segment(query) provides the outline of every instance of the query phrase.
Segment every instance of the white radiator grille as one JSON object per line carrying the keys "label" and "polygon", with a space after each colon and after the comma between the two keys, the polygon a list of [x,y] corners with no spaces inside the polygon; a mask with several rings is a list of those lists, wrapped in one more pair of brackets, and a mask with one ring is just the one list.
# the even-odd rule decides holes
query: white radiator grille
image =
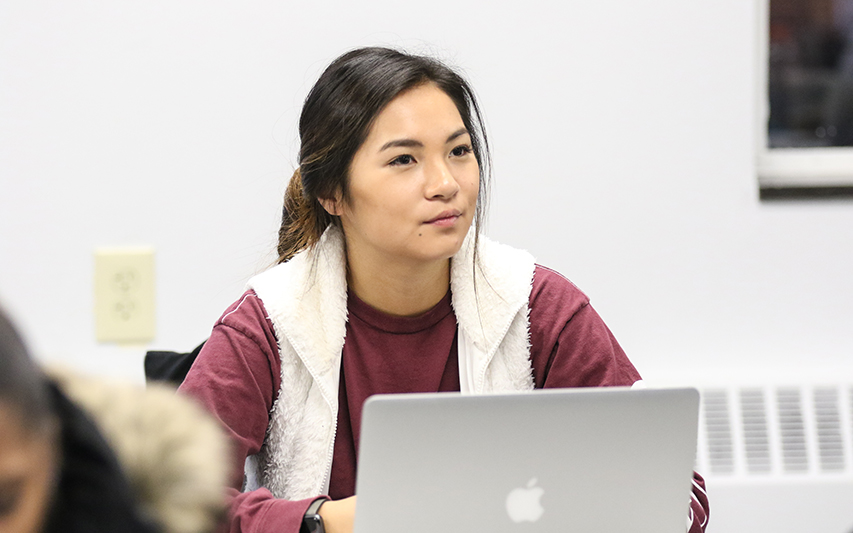
{"label": "white radiator grille", "polygon": [[[849,402],[847,406],[848,408],[848,414],[847,419],[849,423],[847,427],[848,431],[848,436],[849,438],[848,443],[853,443],[853,385],[848,390],[848,396]],[[852,460],[848,462],[848,468],[851,468],[850,463],[853,463],[853,458],[850,459]],[[850,454],[853,456],[853,453]]]}
{"label": "white radiator grille", "polygon": [[704,404],[705,424],[707,439],[708,460],[711,472],[715,474],[725,474],[734,472],[734,460],[729,407],[727,394],[725,390],[706,391],[703,396]]}
{"label": "white radiator grille", "polygon": [[710,477],[738,477],[773,476],[794,477],[808,475],[853,477],[853,386],[823,385],[773,385],[775,386],[722,387],[703,389],[700,417],[700,437],[696,468]]}
{"label": "white radiator grille", "polygon": [[809,467],[808,452],[806,445],[806,437],[800,389],[787,387],[778,389],[776,394],[780,431],[783,466],[785,472],[807,472]]}
{"label": "white radiator grille", "polygon": [[827,472],[845,471],[846,456],[841,428],[841,420],[838,389],[821,387],[814,390],[814,405],[816,421],[820,464],[821,470]]}
{"label": "white radiator grille", "polygon": [[762,390],[754,388],[740,390],[740,399],[743,427],[743,436],[747,471],[751,473],[763,473],[771,471],[771,461],[770,442],[768,432],[766,409]]}

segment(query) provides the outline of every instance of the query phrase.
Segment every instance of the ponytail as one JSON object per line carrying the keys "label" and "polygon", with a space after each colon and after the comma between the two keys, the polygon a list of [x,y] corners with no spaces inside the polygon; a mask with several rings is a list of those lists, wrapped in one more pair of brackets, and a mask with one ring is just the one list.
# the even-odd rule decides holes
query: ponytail
{"label": "ponytail", "polygon": [[287,261],[300,251],[305,249],[317,242],[330,221],[330,217],[321,206],[316,198],[310,198],[304,193],[302,179],[301,170],[297,168],[290,181],[285,193],[281,227],[279,231],[279,240],[277,250],[279,256],[278,263],[283,263]]}

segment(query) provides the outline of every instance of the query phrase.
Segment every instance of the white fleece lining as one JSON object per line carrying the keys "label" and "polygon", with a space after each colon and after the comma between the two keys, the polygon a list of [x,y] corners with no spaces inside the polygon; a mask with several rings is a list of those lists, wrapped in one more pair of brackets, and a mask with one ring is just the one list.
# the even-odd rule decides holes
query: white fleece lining
{"label": "white fleece lining", "polygon": [[482,354],[476,353],[477,349],[461,328],[457,331],[457,352],[459,372],[460,392],[463,394],[473,394],[475,391],[475,381],[474,360],[478,357],[483,357]]}

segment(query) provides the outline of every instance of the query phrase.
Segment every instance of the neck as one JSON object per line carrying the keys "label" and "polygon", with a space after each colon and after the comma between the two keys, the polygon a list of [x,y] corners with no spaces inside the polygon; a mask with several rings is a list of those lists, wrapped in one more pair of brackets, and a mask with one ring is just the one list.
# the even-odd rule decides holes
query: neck
{"label": "neck", "polygon": [[360,299],[372,307],[387,314],[398,316],[414,316],[424,313],[433,307],[446,295],[450,281],[450,259],[427,264],[371,264],[348,255],[348,266],[347,279],[349,287]]}

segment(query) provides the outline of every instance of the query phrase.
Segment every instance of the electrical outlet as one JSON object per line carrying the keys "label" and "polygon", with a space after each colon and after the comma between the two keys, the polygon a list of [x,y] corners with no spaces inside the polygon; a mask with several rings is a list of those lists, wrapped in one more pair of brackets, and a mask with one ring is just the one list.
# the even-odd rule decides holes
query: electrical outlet
{"label": "electrical outlet", "polygon": [[95,251],[95,310],[96,338],[98,342],[135,343],[153,340],[155,333],[155,285],[154,250],[148,246],[136,248],[100,248]]}

